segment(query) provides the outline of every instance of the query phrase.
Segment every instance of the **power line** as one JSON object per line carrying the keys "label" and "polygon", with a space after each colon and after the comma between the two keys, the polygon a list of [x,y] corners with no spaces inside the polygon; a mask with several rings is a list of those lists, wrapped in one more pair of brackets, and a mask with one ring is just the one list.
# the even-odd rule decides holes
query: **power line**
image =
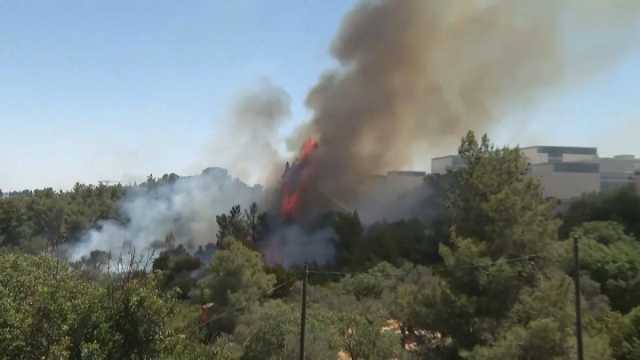
{"label": "power line", "polygon": [[[223,312],[211,317],[205,322],[198,324],[195,328],[199,329],[207,325],[213,321],[224,317],[235,312],[240,311],[246,309],[246,306],[239,306],[241,307],[236,307]],[[293,284],[297,279],[294,279],[287,281],[276,286],[267,291],[267,295],[272,295],[276,291],[286,286]]]}
{"label": "power line", "polygon": [[[425,266],[425,268],[432,270],[458,269],[477,268],[481,268],[493,266],[505,263],[509,263],[523,261],[541,257],[544,256],[541,254],[531,254],[518,257],[510,258],[502,258],[496,261],[491,261],[485,264],[478,264],[464,265],[460,266],[443,264],[437,265]],[[326,275],[343,276],[348,276],[361,273],[359,272],[347,272],[329,271],[309,270],[310,274]],[[395,274],[380,274],[382,275],[395,276]],[[417,268],[417,266],[413,266],[411,272]]]}

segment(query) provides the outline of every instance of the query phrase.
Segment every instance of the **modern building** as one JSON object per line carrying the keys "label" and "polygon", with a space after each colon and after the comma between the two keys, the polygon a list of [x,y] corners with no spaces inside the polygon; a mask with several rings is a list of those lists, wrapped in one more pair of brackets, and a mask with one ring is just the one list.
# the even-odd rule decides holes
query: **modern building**
{"label": "modern building", "polygon": [[387,173],[385,181],[385,185],[399,193],[403,193],[407,191],[412,190],[420,186],[424,185],[425,178],[426,176],[426,172],[420,171],[391,171]]}
{"label": "modern building", "polygon": [[640,160],[633,155],[618,155],[611,158],[599,158],[601,177],[601,191],[607,191],[617,189],[634,184],[634,174],[640,170]]}
{"label": "modern building", "polygon": [[529,171],[533,177],[537,178],[542,186],[544,197],[551,197],[563,200],[581,196],[583,194],[599,192],[601,187],[600,167],[597,162],[554,162],[548,163],[530,164]]}
{"label": "modern building", "polygon": [[586,193],[600,192],[601,183],[600,170],[597,148],[587,147],[543,146],[533,146],[520,149],[529,163],[529,171],[531,175],[539,180],[542,186],[544,196],[560,199],[570,199]]}
{"label": "modern building", "polygon": [[[621,187],[635,185],[640,192],[640,181],[638,173],[640,173],[640,160],[632,155],[620,155],[609,158],[600,158],[596,147],[537,146],[521,148],[529,164],[529,171],[531,175],[539,179],[545,196],[564,200],[577,197],[583,194],[614,190]],[[456,155],[451,155],[432,159],[432,173],[442,174],[462,168],[464,164],[461,158]]]}
{"label": "modern building", "polygon": [[597,148],[591,147],[576,147],[554,146],[533,146],[529,147],[521,148],[522,153],[526,156],[530,164],[559,163],[594,162],[598,160]]}
{"label": "modern building", "polygon": [[450,171],[458,170],[464,167],[464,163],[459,155],[447,155],[449,156],[436,157],[431,160],[431,172],[434,174],[445,174]]}

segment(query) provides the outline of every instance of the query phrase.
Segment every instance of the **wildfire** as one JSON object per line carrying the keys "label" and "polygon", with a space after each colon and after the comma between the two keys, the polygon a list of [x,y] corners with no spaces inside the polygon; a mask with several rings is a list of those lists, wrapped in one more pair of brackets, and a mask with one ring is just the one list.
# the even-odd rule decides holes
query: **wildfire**
{"label": "wildfire", "polygon": [[316,150],[318,146],[318,142],[314,139],[312,138],[308,138],[304,143],[302,147],[301,152],[300,161],[304,161]]}
{"label": "wildfire", "polygon": [[280,208],[281,215],[286,219],[291,219],[297,212],[300,205],[302,194],[305,189],[311,174],[310,159],[312,155],[318,147],[318,142],[312,138],[308,138],[304,143],[300,151],[299,156],[290,167],[288,163],[283,175],[282,194]]}

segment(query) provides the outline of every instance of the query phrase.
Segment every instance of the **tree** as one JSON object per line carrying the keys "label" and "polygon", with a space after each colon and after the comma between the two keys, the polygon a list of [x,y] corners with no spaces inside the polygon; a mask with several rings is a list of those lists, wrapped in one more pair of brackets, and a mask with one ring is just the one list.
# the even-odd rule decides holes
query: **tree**
{"label": "tree", "polygon": [[441,272],[441,276],[434,279],[428,294],[420,298],[419,306],[420,326],[450,339],[444,351],[457,353],[481,344],[498,335],[511,309],[518,301],[524,289],[537,287],[540,270],[550,264],[549,248],[557,238],[558,222],[553,218],[550,203],[543,198],[540,186],[534,179],[528,176],[526,160],[518,148],[495,148],[484,135],[479,144],[473,132],[469,132],[462,140],[459,153],[466,166],[456,173],[449,200],[452,225],[450,245],[441,244],[439,252],[444,261],[444,268]]}
{"label": "tree", "polygon": [[611,330],[611,336],[612,340],[611,343],[616,359],[621,360],[632,360],[640,358],[640,307],[636,307],[630,311],[627,315],[614,317],[612,322],[614,326]]}
{"label": "tree", "polygon": [[0,197],[0,246],[16,246],[33,253],[42,253],[48,246],[50,250],[58,245],[77,239],[81,234],[89,228],[97,225],[100,220],[111,219],[122,221],[117,204],[119,200],[125,193],[125,189],[121,185],[111,186],[99,186],[76,184],[71,191],[54,191],[50,188],[39,190],[21,192],[9,197]]}
{"label": "tree", "polygon": [[66,264],[51,258],[42,256],[37,257],[4,252],[0,253],[0,330],[0,359],[79,358],[83,347],[92,342],[91,329],[96,324],[91,320],[98,307],[97,299],[101,294],[100,290],[77,277]]}
{"label": "tree", "polygon": [[[517,303],[512,309],[507,320],[494,340],[490,344],[476,346],[472,351],[463,353],[463,357],[474,360],[505,359],[575,359],[575,320],[573,290],[573,285],[571,280],[563,274],[556,273],[545,279],[535,288],[529,288],[523,291]],[[612,359],[608,337],[599,329],[586,326],[584,333],[586,359]],[[590,323],[590,313],[585,310],[586,323]]]}
{"label": "tree", "polygon": [[136,277],[136,269],[129,269],[127,273],[119,274],[116,279],[112,279],[100,301],[98,310],[93,328],[95,340],[83,348],[83,358],[114,359],[142,359],[159,358],[165,351],[172,351],[166,348],[173,336],[168,326],[168,322],[174,310],[174,299],[160,291],[157,285],[157,280],[153,277]]}
{"label": "tree", "polygon": [[223,247],[228,246],[227,242],[234,239],[242,242],[249,246],[253,246],[265,236],[268,229],[267,219],[266,214],[259,212],[258,207],[256,203],[252,203],[249,208],[243,212],[239,205],[233,206],[228,214],[223,214],[216,216],[216,221],[218,225],[218,231],[216,235],[219,246]]}
{"label": "tree", "polygon": [[249,234],[249,238],[252,243],[255,244],[257,240],[258,232],[258,207],[255,202],[251,204],[250,209],[245,209],[244,214],[244,218],[247,229]]}
{"label": "tree", "polygon": [[411,220],[401,220],[390,223],[378,223],[369,227],[364,237],[364,242],[368,245],[362,248],[359,253],[361,257],[365,259],[364,263],[374,263],[381,260],[397,264],[403,261],[408,261],[418,264],[433,264],[441,261],[438,251],[439,239],[431,234],[427,225],[420,220],[415,219]]}
{"label": "tree", "polygon": [[144,276],[134,269],[108,276],[106,286],[102,287],[81,277],[79,273],[64,263],[51,257],[26,255],[4,252],[0,253],[0,333],[0,359],[142,359],[159,358],[173,350],[168,345],[175,342],[175,335],[168,326],[168,319],[174,309],[173,298],[159,292],[155,278]]}
{"label": "tree", "polygon": [[563,217],[562,235],[566,236],[576,227],[585,222],[602,221],[614,221],[623,225],[626,231],[632,233],[637,237],[640,236],[640,193],[636,192],[633,187],[629,186],[610,192],[603,192],[596,194],[591,194],[583,196],[579,200],[572,202]]}
{"label": "tree", "polygon": [[206,302],[212,302],[215,306],[216,317],[220,315],[220,321],[212,322],[211,329],[214,334],[221,332],[231,333],[234,328],[238,313],[258,303],[269,295],[276,281],[275,276],[265,272],[264,265],[260,254],[248,248],[238,241],[231,241],[228,248],[217,251],[210,266],[208,275],[200,281],[201,301]]}
{"label": "tree", "polygon": [[157,258],[153,260],[152,270],[161,272],[159,283],[162,290],[167,291],[174,289],[178,290],[177,296],[182,299],[186,299],[190,298],[190,293],[196,284],[196,279],[192,276],[193,272],[200,268],[201,264],[200,259],[189,254],[186,250],[183,245],[179,245],[178,247],[161,252]]}
{"label": "tree", "polygon": [[363,241],[364,228],[360,221],[358,214],[355,212],[351,214],[347,213],[336,213],[332,223],[337,236],[336,253],[336,263],[341,266],[348,268],[352,268],[362,262],[358,261],[360,252],[365,245]]}
{"label": "tree", "polygon": [[551,241],[556,239],[559,223],[552,216],[552,204],[543,198],[540,184],[528,174],[528,167],[526,159],[519,148],[504,148],[498,149],[491,145],[486,134],[478,144],[473,132],[469,132],[463,140],[458,152],[466,166],[456,174],[457,179],[450,196],[449,205],[456,236],[467,238],[473,238],[487,244],[488,255],[494,258],[509,256],[519,256],[524,253],[533,254],[543,253]]}
{"label": "tree", "polygon": [[337,317],[338,336],[337,337],[337,347],[343,352],[348,355],[350,359],[356,360],[375,359],[387,359],[396,358],[403,350],[400,346],[400,335],[395,333],[392,329],[385,329],[386,321],[370,314],[356,313],[340,313]]}
{"label": "tree", "polygon": [[[571,236],[577,236],[581,254],[581,268],[589,277],[598,283],[601,290],[608,298],[613,309],[625,313],[640,304],[640,244],[632,237],[626,234],[622,225],[612,222],[591,222],[582,225],[574,229]],[[573,273],[571,243],[570,241],[565,241],[561,252],[565,269],[569,273]]]}

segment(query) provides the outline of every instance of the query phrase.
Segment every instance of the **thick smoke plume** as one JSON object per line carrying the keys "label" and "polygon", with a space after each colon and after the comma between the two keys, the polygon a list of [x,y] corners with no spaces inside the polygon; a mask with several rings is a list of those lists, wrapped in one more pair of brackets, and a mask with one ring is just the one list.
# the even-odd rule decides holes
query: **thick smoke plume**
{"label": "thick smoke plume", "polygon": [[[290,144],[297,149],[308,136],[313,136],[320,145],[314,160],[314,188],[345,201],[356,201],[364,179],[374,174],[408,166],[418,149],[430,149],[455,144],[467,129],[486,130],[514,108],[525,105],[550,87],[566,86],[595,72],[619,58],[630,44],[629,35],[624,33],[638,17],[637,8],[632,1],[518,1],[381,0],[362,2],[346,16],[330,51],[341,65],[339,69],[326,73],[308,95],[306,103],[313,113],[312,120],[296,133]],[[604,52],[584,39],[607,39],[611,35]]]}

